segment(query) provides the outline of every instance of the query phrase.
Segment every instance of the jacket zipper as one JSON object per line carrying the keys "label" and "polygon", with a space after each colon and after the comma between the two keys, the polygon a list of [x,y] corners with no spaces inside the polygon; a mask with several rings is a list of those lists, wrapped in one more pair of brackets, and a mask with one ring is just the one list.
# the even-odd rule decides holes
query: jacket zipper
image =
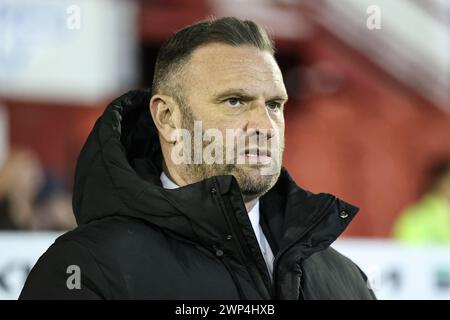
{"label": "jacket zipper", "polygon": [[[228,210],[225,207],[222,197],[214,193],[214,197],[218,203],[221,210],[224,215],[227,222],[232,231],[236,237],[238,241],[233,242],[236,244],[240,256],[250,274],[252,279],[255,284],[258,282],[257,277],[255,277],[252,266],[250,266],[246,263],[246,255],[243,248],[240,244],[246,242],[242,234],[239,226],[233,214],[231,218],[228,214]],[[270,297],[273,298],[273,286],[270,282],[268,289],[263,280],[263,282],[263,287],[267,290]],[[259,269],[255,263],[253,263],[254,267],[259,275],[259,277],[263,278]],[[214,186],[216,190],[219,190],[217,185],[217,181],[214,179]],[[264,296],[261,291],[261,289],[257,284],[258,291]],[[247,250],[247,256],[251,256],[250,250]]]}
{"label": "jacket zipper", "polygon": [[223,264],[229,273],[233,281],[234,282],[241,300],[247,300],[246,296],[243,291],[241,286],[235,275],[232,271],[231,268],[225,260],[226,259],[219,258],[219,259]]}

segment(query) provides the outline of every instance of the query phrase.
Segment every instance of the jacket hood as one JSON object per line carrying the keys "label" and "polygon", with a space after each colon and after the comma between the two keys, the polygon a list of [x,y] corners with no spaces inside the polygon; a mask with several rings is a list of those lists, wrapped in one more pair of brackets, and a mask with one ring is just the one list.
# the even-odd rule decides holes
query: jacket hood
{"label": "jacket hood", "polygon": [[[217,204],[211,196],[211,189],[223,196],[228,196],[243,203],[238,184],[233,176],[218,176],[172,190],[162,188],[160,179],[162,156],[157,131],[150,114],[148,105],[151,95],[149,91],[131,91],[110,103],[95,125],[80,153],[76,168],[73,197],[73,209],[78,225],[84,225],[94,220],[112,216],[124,216],[138,218],[171,232],[185,239],[210,246],[215,243],[221,242],[228,233],[226,216],[217,209]],[[284,168],[276,185],[260,199],[260,208],[272,230],[280,247],[287,247],[300,237],[319,249],[328,246],[340,235],[357,212],[357,208],[329,194],[314,194],[299,188]]]}

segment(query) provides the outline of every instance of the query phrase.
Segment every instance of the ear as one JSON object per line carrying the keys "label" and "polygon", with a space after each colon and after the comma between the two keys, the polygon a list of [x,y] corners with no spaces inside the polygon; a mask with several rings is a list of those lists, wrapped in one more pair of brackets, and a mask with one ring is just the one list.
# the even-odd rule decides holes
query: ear
{"label": "ear", "polygon": [[160,135],[166,142],[171,143],[175,143],[173,133],[177,127],[176,118],[176,114],[178,109],[174,100],[170,96],[156,94],[152,96],[149,105],[151,115]]}

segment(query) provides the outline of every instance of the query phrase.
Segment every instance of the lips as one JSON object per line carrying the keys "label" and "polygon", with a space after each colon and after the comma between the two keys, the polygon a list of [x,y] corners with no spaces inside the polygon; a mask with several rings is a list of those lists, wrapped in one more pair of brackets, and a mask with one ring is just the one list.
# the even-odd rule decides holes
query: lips
{"label": "lips", "polygon": [[271,157],[271,153],[270,150],[266,149],[253,148],[249,148],[244,151],[244,154],[247,156],[260,156]]}
{"label": "lips", "polygon": [[245,150],[242,154],[246,156],[245,157],[249,159],[250,164],[267,164],[271,162],[271,155],[270,150],[264,149],[252,148],[250,148]]}

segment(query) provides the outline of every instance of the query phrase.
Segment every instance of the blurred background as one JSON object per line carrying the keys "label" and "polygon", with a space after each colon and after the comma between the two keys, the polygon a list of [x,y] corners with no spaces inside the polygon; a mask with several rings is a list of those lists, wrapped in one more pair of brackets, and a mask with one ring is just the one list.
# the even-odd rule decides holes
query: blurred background
{"label": "blurred background", "polygon": [[38,258],[60,233],[75,227],[71,204],[71,189],[77,156],[95,121],[110,100],[132,88],[150,87],[158,47],[175,31],[210,16],[236,16],[253,20],[265,26],[274,37],[277,49],[277,59],[283,73],[290,100],[286,108],[286,149],[284,163],[299,185],[314,192],[332,193],[360,207],[360,213],[334,246],[357,263],[367,273],[379,299],[450,299],[450,0],[65,0],[0,0],[0,299],[17,299],[27,274]]}

